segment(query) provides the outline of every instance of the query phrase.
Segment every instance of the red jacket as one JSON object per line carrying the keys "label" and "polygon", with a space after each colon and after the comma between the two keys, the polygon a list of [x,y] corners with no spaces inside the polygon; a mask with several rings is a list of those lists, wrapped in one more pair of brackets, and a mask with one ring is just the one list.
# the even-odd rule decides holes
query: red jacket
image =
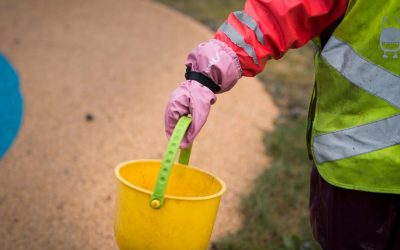
{"label": "red jacket", "polygon": [[302,46],[325,30],[335,21],[344,15],[347,7],[348,0],[247,0],[245,4],[245,10],[231,13],[226,21],[216,33],[215,38],[224,42],[235,51],[239,59],[243,72],[243,76],[254,76],[263,70],[266,61],[270,58],[279,59],[289,48],[297,48]]}

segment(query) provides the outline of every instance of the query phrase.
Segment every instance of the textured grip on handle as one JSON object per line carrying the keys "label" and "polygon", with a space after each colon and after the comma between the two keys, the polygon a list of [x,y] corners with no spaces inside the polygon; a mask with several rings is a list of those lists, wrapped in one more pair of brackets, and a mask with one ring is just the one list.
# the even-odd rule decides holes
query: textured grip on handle
{"label": "textured grip on handle", "polygon": [[[181,117],[176,125],[169,142],[161,164],[161,168],[158,177],[153,194],[151,195],[150,202],[150,207],[157,209],[162,207],[164,203],[164,197],[171,171],[172,166],[176,157],[179,147],[184,136],[191,122],[191,118],[184,116]],[[189,148],[190,149],[182,150],[179,159],[179,163],[186,165],[188,164],[191,150],[191,144]]]}

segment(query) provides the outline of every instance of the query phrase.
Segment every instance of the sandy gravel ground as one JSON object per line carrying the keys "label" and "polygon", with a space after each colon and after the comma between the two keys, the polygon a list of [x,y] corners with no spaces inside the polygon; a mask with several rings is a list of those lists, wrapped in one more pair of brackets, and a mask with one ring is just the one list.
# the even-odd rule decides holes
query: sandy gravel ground
{"label": "sandy gravel ground", "polygon": [[[114,167],[122,161],[147,158],[161,158],[167,143],[163,129],[163,113],[169,94],[183,78],[185,57],[188,51],[198,43],[211,37],[211,32],[189,18],[153,2],[142,0],[94,1],[61,0],[45,1],[0,0],[0,49],[9,58],[20,73],[25,102],[24,124],[12,148],[0,163],[0,250],[37,249],[116,249],[113,237],[113,221],[115,189]],[[227,184],[228,190],[221,205],[213,237],[220,237],[239,228],[241,221],[238,209],[240,199],[251,187],[252,181],[267,165],[267,159],[263,153],[262,136],[264,131],[270,129],[277,110],[259,82],[254,79],[242,79],[234,90],[219,97],[213,108],[209,121],[195,143],[192,154],[192,165],[203,168],[221,177]],[[84,117],[88,112],[94,115],[94,120],[88,123]]]}

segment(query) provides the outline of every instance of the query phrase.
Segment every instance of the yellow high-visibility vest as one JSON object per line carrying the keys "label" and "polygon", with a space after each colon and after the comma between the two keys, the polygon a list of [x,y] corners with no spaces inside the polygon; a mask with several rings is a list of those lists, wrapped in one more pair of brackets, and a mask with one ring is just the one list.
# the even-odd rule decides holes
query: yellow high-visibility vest
{"label": "yellow high-visibility vest", "polygon": [[336,186],[351,189],[374,192],[391,193],[400,193],[400,2],[396,0],[380,1],[370,0],[351,1],[343,20],[335,30],[323,49],[317,54],[316,85],[314,91],[314,105],[310,117],[311,140],[310,144],[313,157],[321,176],[328,182]]}

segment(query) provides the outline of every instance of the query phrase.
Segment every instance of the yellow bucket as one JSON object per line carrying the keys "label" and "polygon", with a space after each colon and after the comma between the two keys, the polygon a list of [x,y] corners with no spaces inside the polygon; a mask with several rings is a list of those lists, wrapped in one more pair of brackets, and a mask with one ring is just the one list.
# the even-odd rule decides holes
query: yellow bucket
{"label": "yellow bucket", "polygon": [[179,163],[173,163],[181,141],[184,134],[191,121],[189,117],[182,117],[179,121],[172,136],[163,160],[143,160],[131,161],[120,164],[115,170],[118,181],[117,194],[117,202],[115,226],[115,235],[118,247],[122,250],[203,250],[207,249],[221,197],[225,190],[225,185],[222,180],[203,170],[187,165],[190,154],[190,149],[181,151]]}

